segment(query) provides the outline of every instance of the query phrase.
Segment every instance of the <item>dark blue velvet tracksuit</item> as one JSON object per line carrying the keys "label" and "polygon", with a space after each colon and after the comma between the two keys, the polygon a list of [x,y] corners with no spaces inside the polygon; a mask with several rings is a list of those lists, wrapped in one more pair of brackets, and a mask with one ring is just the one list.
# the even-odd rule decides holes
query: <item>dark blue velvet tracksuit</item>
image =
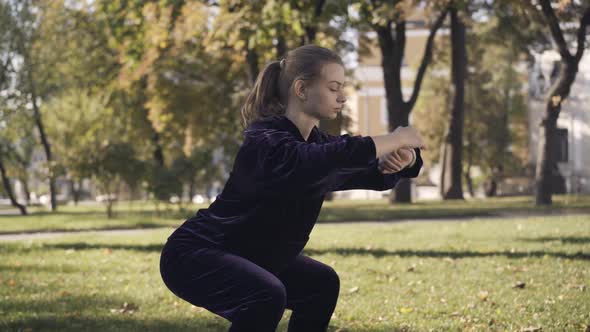
{"label": "dark blue velvet tracksuit", "polygon": [[325,331],[335,308],[339,292],[339,277],[332,268],[301,253],[308,240],[322,206],[324,194],[331,191],[355,189],[386,190],[394,187],[401,177],[412,178],[418,175],[422,165],[419,149],[415,149],[417,158],[414,166],[392,174],[383,174],[379,171],[374,141],[369,136],[329,135],[314,127],[306,141],[295,124],[284,115],[254,121],[244,132],[244,141],[235,159],[233,168],[223,190],[208,208],[200,209],[169,236],[161,254],[160,269],[163,282],[175,295],[196,306],[200,306],[231,321],[230,331],[270,332],[275,330],[286,308],[292,310],[288,331]]}

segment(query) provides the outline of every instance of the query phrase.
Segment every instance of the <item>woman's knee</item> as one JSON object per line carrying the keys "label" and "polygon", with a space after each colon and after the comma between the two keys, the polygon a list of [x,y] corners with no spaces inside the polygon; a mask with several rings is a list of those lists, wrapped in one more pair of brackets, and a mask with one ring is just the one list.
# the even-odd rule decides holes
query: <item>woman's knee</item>
{"label": "woman's knee", "polygon": [[280,280],[276,279],[268,283],[267,288],[266,286],[267,301],[265,301],[278,310],[284,310],[286,305],[287,297],[286,289],[283,283]]}
{"label": "woman's knee", "polygon": [[332,292],[333,293],[337,296],[339,292],[340,288],[340,280],[339,276],[335,270],[331,267],[327,265],[325,276],[325,289]]}

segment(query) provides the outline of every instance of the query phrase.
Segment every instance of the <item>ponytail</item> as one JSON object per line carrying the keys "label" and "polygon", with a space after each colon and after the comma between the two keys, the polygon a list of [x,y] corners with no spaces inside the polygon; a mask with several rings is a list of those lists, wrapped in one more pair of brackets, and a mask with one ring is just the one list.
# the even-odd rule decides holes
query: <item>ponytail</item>
{"label": "ponytail", "polygon": [[263,71],[259,73],[254,85],[247,98],[241,110],[242,117],[245,128],[252,122],[260,118],[264,118],[284,114],[286,109],[286,96],[282,99],[280,90],[281,68],[281,61],[273,61],[265,67]]}

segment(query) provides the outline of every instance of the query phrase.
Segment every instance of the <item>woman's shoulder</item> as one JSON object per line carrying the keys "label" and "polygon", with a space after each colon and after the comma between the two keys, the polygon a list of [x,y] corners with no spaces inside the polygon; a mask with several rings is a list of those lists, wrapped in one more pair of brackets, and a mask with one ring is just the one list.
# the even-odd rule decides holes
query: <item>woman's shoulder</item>
{"label": "woman's shoulder", "polygon": [[273,144],[287,140],[294,140],[293,133],[285,124],[285,119],[279,115],[271,116],[257,119],[251,122],[243,132],[244,138],[244,144],[266,144],[268,143]]}

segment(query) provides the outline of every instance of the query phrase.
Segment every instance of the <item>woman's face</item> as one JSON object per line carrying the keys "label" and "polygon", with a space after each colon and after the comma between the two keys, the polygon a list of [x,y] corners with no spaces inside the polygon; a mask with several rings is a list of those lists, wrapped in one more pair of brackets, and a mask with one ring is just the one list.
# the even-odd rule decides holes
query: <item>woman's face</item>
{"label": "woman's face", "polygon": [[312,85],[307,88],[306,100],[303,104],[306,113],[320,119],[335,119],[338,113],[342,111],[346,98],[343,91],[345,82],[345,72],[342,65],[335,63],[324,64],[322,70],[322,74],[320,78],[314,81]]}

